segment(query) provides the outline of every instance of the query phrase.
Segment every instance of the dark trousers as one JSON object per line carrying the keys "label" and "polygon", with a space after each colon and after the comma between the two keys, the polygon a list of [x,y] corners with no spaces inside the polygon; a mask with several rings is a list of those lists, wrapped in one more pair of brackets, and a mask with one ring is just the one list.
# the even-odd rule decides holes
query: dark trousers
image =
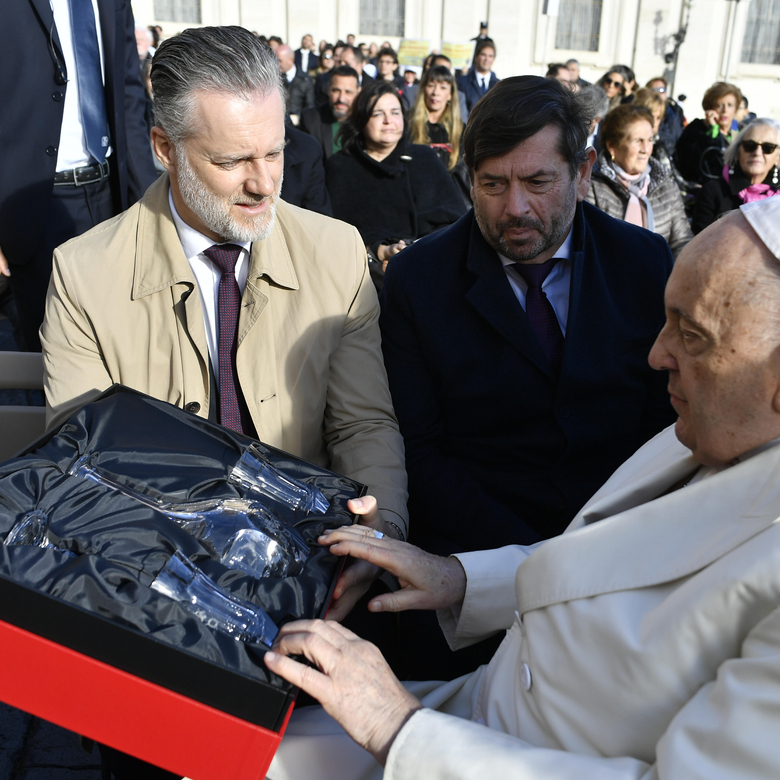
{"label": "dark trousers", "polygon": [[43,232],[37,236],[30,236],[30,250],[24,257],[8,256],[11,274],[10,280],[20,324],[21,333],[24,343],[19,345],[20,349],[41,352],[38,331],[43,321],[46,295],[52,268],[52,255],[55,248],[66,241],[85,232],[115,214],[109,179],[80,186],[70,185],[53,186],[53,196],[50,202]]}

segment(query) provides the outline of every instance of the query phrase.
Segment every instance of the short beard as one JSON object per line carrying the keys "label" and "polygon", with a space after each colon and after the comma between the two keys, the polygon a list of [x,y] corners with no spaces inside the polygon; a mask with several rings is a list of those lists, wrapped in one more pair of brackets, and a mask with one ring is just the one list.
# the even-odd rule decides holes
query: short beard
{"label": "short beard", "polygon": [[[543,222],[530,217],[516,217],[502,221],[494,225],[487,222],[480,212],[478,198],[474,202],[474,210],[477,223],[488,244],[499,253],[514,262],[527,262],[533,260],[558,243],[565,237],[571,227],[573,212],[576,207],[576,194],[572,191],[572,203],[567,202],[563,211],[550,220],[549,232],[545,235]],[[504,230],[517,227],[535,229],[539,234],[539,238],[532,243],[525,242],[521,245],[511,244],[504,236]]]}
{"label": "short beard", "polygon": [[268,238],[274,228],[276,213],[276,203],[282,188],[283,173],[280,177],[276,192],[268,197],[271,201],[269,210],[263,215],[259,224],[241,224],[230,214],[231,206],[237,203],[248,204],[257,204],[267,199],[261,196],[245,194],[239,197],[222,198],[216,195],[204,185],[190,165],[186,153],[182,149],[177,157],[177,180],[182,199],[186,205],[200,220],[207,228],[226,242],[230,241],[242,243],[260,241]]}

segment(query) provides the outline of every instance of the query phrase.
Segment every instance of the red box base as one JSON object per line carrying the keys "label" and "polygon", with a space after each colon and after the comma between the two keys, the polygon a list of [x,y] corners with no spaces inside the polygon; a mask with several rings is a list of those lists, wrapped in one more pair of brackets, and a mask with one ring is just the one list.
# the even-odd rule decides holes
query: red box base
{"label": "red box base", "polygon": [[197,780],[263,780],[280,742],[293,708],[290,707],[281,729],[277,734],[176,693],[0,620],[0,646],[3,650],[3,662],[0,666],[0,695],[6,703],[175,773]]}

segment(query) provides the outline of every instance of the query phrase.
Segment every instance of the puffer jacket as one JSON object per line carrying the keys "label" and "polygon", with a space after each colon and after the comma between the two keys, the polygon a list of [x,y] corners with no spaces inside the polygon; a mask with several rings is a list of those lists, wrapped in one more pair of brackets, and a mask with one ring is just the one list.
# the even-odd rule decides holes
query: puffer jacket
{"label": "puffer jacket", "polygon": [[[653,209],[654,223],[654,231],[666,239],[675,258],[686,244],[694,237],[685,213],[680,191],[667,168],[653,158],[649,158],[650,182],[648,188],[647,197]],[[603,151],[594,166],[589,189],[586,200],[615,218],[624,219],[629,201],[629,192],[617,179],[616,174]]]}

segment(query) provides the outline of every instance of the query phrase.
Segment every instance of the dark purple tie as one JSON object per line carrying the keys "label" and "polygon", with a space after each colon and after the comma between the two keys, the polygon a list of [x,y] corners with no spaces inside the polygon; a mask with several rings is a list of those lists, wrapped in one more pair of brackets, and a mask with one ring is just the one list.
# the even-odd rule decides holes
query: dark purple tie
{"label": "dark purple tie", "polygon": [[235,266],[242,249],[239,245],[225,244],[211,247],[203,252],[221,272],[221,276],[218,289],[218,340],[217,345],[219,369],[219,424],[241,433],[253,431],[250,415],[239,385],[235,360],[238,341],[238,325],[241,300],[241,292],[235,276]]}
{"label": "dark purple tie", "polygon": [[552,270],[559,258],[552,258],[541,264],[527,264],[515,263],[514,267],[527,283],[528,287],[526,294],[526,311],[535,334],[550,364],[557,374],[560,370],[564,343],[563,335],[555,312],[542,287],[543,282]]}

